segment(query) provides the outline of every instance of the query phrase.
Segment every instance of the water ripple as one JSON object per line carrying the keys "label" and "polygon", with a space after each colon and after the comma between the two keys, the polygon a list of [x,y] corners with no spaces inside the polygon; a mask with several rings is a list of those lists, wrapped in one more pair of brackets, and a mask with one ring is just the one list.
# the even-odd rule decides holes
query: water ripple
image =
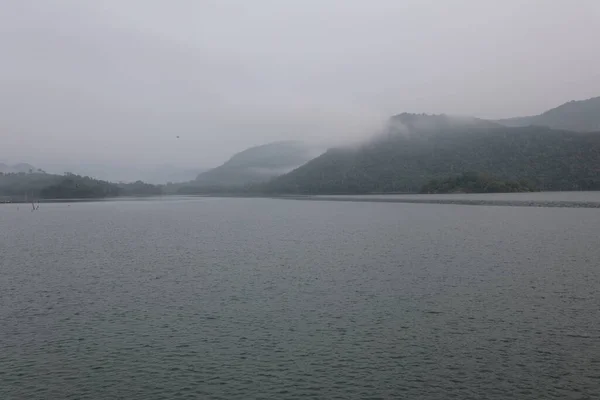
{"label": "water ripple", "polygon": [[600,217],[595,210],[428,205],[325,202],[295,202],[261,199],[204,199],[192,201],[75,203],[72,207],[50,203],[40,213],[13,213],[9,207],[0,209],[0,399],[316,399],[594,399],[600,392],[600,327],[597,317],[600,251],[596,243]]}

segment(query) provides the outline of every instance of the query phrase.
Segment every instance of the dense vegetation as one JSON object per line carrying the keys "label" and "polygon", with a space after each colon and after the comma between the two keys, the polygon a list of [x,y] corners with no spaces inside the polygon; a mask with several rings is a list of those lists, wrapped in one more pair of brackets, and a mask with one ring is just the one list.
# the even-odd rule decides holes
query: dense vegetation
{"label": "dense vegetation", "polygon": [[500,180],[489,175],[476,173],[465,173],[458,176],[440,180],[434,179],[430,181],[421,188],[421,193],[431,194],[438,193],[500,193],[523,192],[528,192],[535,191],[535,188],[526,181],[520,181]]}
{"label": "dense vegetation", "polygon": [[272,193],[326,194],[392,192],[417,192],[432,179],[440,180],[471,171],[493,175],[498,179],[513,181],[526,180],[541,190],[600,190],[600,133],[577,133],[540,127],[509,128],[477,120],[460,120],[452,122],[452,118],[441,116],[427,116],[401,115],[394,118],[388,131],[360,147],[352,149],[333,149],[291,172],[275,179],[260,189]]}
{"label": "dense vegetation", "polygon": [[119,189],[119,195],[126,196],[140,196],[159,195],[163,194],[163,190],[162,186],[150,184],[138,180],[138,181],[132,183],[124,184],[122,183],[118,185]]}
{"label": "dense vegetation", "polygon": [[600,131],[600,97],[597,97],[580,101],[571,101],[562,105],[535,116],[511,118],[497,121],[503,125],[515,127],[533,125],[542,126],[546,126],[555,129],[561,129],[579,132],[587,132]]}
{"label": "dense vegetation", "polygon": [[22,173],[0,173],[0,196],[11,201],[23,201],[27,199],[65,199],[88,198],[100,198],[133,195],[154,195],[163,193],[161,187],[144,183],[139,181],[131,184],[117,184],[84,176],[67,173],[63,175],[49,174],[40,172]]}
{"label": "dense vegetation", "polygon": [[54,183],[44,187],[39,190],[39,197],[46,199],[84,198],[98,198],[118,196],[120,191],[119,187],[106,181],[96,180],[89,177],[84,177],[72,174],[68,174]]}

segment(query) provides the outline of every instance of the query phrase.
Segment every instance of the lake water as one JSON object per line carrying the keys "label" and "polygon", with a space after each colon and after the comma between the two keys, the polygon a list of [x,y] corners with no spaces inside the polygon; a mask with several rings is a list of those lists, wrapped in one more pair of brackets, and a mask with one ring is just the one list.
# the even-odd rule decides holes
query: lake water
{"label": "lake water", "polygon": [[0,205],[0,399],[454,399],[600,399],[600,210],[579,208],[548,208],[253,199],[179,198],[172,199],[43,204],[33,213],[24,205]]}

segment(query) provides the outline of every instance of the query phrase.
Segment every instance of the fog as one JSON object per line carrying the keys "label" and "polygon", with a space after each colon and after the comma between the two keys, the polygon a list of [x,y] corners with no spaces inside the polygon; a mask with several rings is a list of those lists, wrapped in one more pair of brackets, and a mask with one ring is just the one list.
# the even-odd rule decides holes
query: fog
{"label": "fog", "polygon": [[530,0],[513,1],[457,0],[309,0],[297,1],[263,0],[248,1],[208,0],[107,0],[99,1],[59,0],[4,0],[0,9],[0,139],[0,162],[27,162],[46,169],[82,168],[111,168],[113,180],[122,171],[151,170],[166,164],[188,171],[217,165],[239,150],[276,140],[299,139],[327,146],[367,136],[389,116],[403,112],[443,113],[491,118],[536,114],[572,99],[583,99],[600,95],[600,55],[596,39],[600,36],[600,3],[595,0],[560,1]]}

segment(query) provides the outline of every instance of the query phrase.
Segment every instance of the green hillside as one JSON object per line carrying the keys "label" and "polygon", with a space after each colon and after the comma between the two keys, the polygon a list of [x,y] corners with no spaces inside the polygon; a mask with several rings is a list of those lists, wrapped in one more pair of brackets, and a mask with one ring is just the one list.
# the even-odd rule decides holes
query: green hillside
{"label": "green hillside", "polygon": [[297,193],[312,194],[398,192],[417,192],[432,179],[446,179],[470,172],[489,174],[500,180],[526,180],[541,190],[600,190],[600,133],[578,133],[541,127],[521,127],[511,128],[476,119],[455,119],[451,117],[402,114],[391,119],[389,130],[360,147],[351,149],[332,149],[301,167],[262,186],[260,190],[272,193]]}

